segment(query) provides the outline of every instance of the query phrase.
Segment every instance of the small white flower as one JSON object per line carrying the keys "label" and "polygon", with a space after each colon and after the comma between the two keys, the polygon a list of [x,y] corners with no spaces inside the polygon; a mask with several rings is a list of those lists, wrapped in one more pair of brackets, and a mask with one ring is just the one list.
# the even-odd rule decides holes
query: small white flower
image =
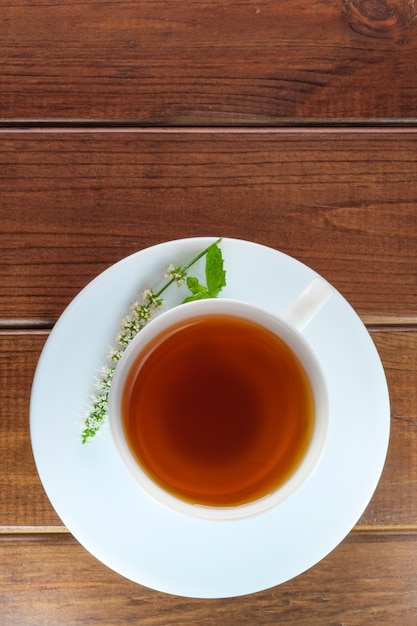
{"label": "small white flower", "polygon": [[155,300],[154,305],[156,310],[163,308],[165,305],[165,300],[161,298],[159,298]]}
{"label": "small white flower", "polygon": [[102,392],[108,392],[110,389],[111,383],[111,379],[107,378],[100,380],[98,386],[98,390]]}
{"label": "small white flower", "polygon": [[120,350],[113,348],[108,352],[107,359],[109,361],[117,362],[119,360],[120,360],[122,353]]}
{"label": "small white flower", "polygon": [[179,287],[185,284],[185,280],[186,272],[180,267],[175,266],[172,264],[170,264],[167,269],[167,274],[166,272],[165,277],[175,281]]}
{"label": "small white flower", "polygon": [[125,328],[127,328],[135,322],[135,317],[132,315],[127,315],[126,317],[122,319],[121,325]]}
{"label": "small white flower", "polygon": [[130,340],[128,333],[124,332],[119,332],[116,338],[118,343],[122,346],[125,347],[129,344]]}
{"label": "small white flower", "polygon": [[150,289],[145,289],[142,294],[142,299],[143,303],[147,304],[151,302],[152,302],[154,295],[152,290]]}
{"label": "small white flower", "polygon": [[102,379],[104,379],[111,378],[114,372],[114,367],[110,367],[107,365],[105,365],[101,367],[99,371]]}
{"label": "small white flower", "polygon": [[141,304],[140,302],[136,300],[137,301],[133,302],[130,308],[130,309],[135,316],[136,314],[136,309],[141,306]]}
{"label": "small white flower", "polygon": [[169,279],[173,278],[173,273],[175,270],[176,269],[174,265],[172,264],[170,264],[167,268],[165,276],[165,278],[169,278]]}

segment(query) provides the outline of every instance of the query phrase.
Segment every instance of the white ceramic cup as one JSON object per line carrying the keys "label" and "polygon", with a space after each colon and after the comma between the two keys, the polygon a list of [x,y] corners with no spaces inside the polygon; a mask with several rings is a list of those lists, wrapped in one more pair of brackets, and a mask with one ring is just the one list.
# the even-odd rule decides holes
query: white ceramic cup
{"label": "white ceramic cup", "polygon": [[[126,349],[117,365],[112,381],[109,397],[109,422],[111,434],[120,457],[141,488],[157,502],[185,515],[211,520],[234,520],[249,517],[266,511],[277,506],[296,492],[310,478],[318,464],[325,448],[329,424],[329,403],[326,382],[319,363],[312,349],[302,334],[302,330],[317,313],[332,294],[333,288],[321,277],[316,277],[299,296],[283,316],[277,316],[260,308],[244,302],[224,298],[202,300],[180,305],[161,314],[150,322],[132,341]],[[174,495],[157,484],[142,467],[130,448],[125,435],[122,417],[122,397],[126,378],[139,355],[155,337],[177,323],[196,317],[221,314],[244,318],[264,327],[279,336],[291,349],[299,359],[309,380],[314,400],[314,421],[311,438],[304,456],[286,481],[270,493],[256,500],[233,506],[210,506],[192,503]]]}

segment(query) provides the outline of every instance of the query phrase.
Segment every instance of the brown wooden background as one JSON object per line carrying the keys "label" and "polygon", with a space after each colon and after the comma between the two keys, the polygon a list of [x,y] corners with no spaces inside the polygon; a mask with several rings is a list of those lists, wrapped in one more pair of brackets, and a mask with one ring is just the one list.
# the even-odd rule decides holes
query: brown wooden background
{"label": "brown wooden background", "polygon": [[[153,624],[259,624],[312,625],[415,624],[417,620],[417,117],[417,7],[412,0],[283,0],[189,1],[94,1],[11,0],[0,5],[0,621],[4,625]],[[368,327],[383,360],[391,393],[392,433],[386,467],[374,497],[353,532],[334,552],[304,575],[277,588],[243,598],[203,601],[166,596],[126,581],[95,560],[67,533],[45,496],[34,467],[28,429],[30,391],[34,370],[48,332],[71,299],[98,273],[122,257],[154,243],[180,237],[217,234],[254,240],[295,256],[325,276],[352,303]]]}

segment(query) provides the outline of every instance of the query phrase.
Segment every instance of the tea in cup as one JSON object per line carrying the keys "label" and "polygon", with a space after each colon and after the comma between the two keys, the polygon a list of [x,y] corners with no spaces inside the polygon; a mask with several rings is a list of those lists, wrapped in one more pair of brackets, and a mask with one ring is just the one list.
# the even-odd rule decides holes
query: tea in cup
{"label": "tea in cup", "polygon": [[207,299],[181,305],[162,314],[150,322],[130,343],[116,367],[109,396],[109,420],[111,432],[119,454],[143,490],[160,503],[185,514],[213,520],[234,520],[260,513],[278,505],[301,487],[314,471],[324,450],[329,422],[328,396],[325,380],[318,361],[300,329],[319,309],[331,293],[331,287],[319,277],[299,297],[286,315],[280,317],[248,303],[229,299]]}

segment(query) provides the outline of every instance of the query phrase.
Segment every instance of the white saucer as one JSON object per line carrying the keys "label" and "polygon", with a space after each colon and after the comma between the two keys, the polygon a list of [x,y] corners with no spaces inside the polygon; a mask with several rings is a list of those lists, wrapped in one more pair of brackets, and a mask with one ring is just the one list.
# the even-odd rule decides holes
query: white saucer
{"label": "white saucer", "polygon": [[[291,579],[320,561],[348,534],[366,508],[380,478],[388,446],[390,419],[389,400],[385,376],[378,354],[364,325],[346,300],[337,292],[307,327],[304,334],[315,350],[329,384],[331,409],[331,425],[327,450],[313,477],[293,498],[276,509],[247,520],[224,522],[190,519],[162,507],[143,494],[117,456],[106,425],[90,444],[82,445],[80,437],[85,408],[94,389],[94,379],[114,341],[121,319],[129,310],[130,303],[146,288],[159,288],[168,264],[183,265],[214,239],[195,238],[168,242],[141,251],[117,263],[96,278],[76,297],[57,322],[42,352],[32,388],[30,425],[33,450],[40,477],[51,503],[67,528],[85,548],[106,565],[127,578],[156,590],[187,597],[216,598],[243,595],[266,589]],[[221,242],[228,284],[220,295],[252,302],[279,313],[283,312],[316,274],[313,270],[278,251],[245,241],[226,239]],[[177,286],[168,289],[167,305],[172,306],[182,301]],[[204,273],[204,261],[199,271]]]}

